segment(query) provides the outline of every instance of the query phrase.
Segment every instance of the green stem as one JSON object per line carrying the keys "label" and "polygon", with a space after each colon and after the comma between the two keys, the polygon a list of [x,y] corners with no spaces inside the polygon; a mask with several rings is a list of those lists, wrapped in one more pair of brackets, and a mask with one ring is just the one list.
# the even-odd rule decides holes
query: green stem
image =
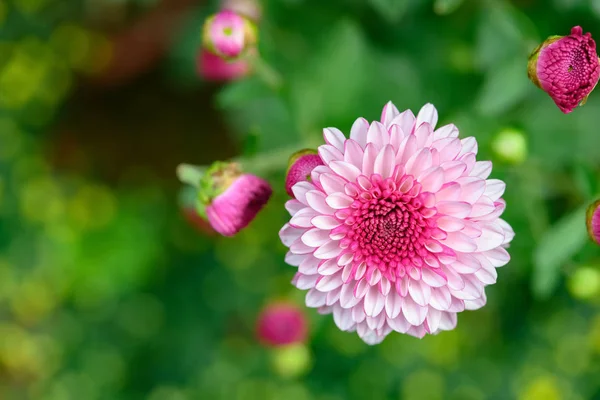
{"label": "green stem", "polygon": [[233,160],[241,164],[244,170],[259,175],[263,175],[278,170],[287,169],[289,158],[292,154],[302,149],[302,146],[298,145],[278,149],[267,153],[258,154],[258,155],[246,158],[240,158]]}
{"label": "green stem", "polygon": [[283,79],[279,72],[272,67],[258,54],[248,54],[246,58],[255,72],[269,87],[275,91],[279,91],[283,85]]}
{"label": "green stem", "polygon": [[[302,146],[297,145],[278,149],[267,153],[260,154],[250,157],[242,157],[236,158],[230,161],[239,163],[244,171],[258,175],[265,175],[274,171],[287,169],[289,158],[292,154],[302,149]],[[177,168],[177,175],[180,181],[193,187],[198,188],[201,179],[208,168],[189,164],[180,164]]]}
{"label": "green stem", "polygon": [[178,179],[182,182],[197,188],[199,185],[200,181],[207,168],[183,163],[177,166],[176,172]]}

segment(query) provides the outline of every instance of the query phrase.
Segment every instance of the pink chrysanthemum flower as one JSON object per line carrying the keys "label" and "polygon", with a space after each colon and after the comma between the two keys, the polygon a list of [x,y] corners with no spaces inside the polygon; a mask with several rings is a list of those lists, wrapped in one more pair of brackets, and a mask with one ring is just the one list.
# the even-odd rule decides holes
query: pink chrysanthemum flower
{"label": "pink chrysanthemum flower", "polygon": [[308,327],[306,318],[301,310],[293,304],[283,303],[274,303],[267,306],[260,315],[257,321],[257,335],[260,341],[270,346],[280,346],[303,342],[307,339]]}
{"label": "pink chrysanthemum flower", "polygon": [[592,240],[596,243],[600,245],[600,199],[588,206],[586,221],[589,235]]}
{"label": "pink chrysanthemum flower", "polygon": [[600,75],[600,65],[596,49],[596,45],[590,33],[583,34],[581,26],[576,26],[571,29],[571,34],[567,36],[554,36],[550,37],[534,50],[529,59],[528,68],[528,76],[533,82],[550,96],[563,113],[569,113],[579,105],[583,105],[598,82]]}
{"label": "pink chrysanthemum flower", "polygon": [[392,330],[420,337],[456,327],[458,311],[480,309],[486,302],[484,287],[497,281],[496,268],[506,264],[510,257],[505,248],[514,236],[513,229],[500,217],[506,206],[501,197],[506,186],[501,180],[488,179],[493,165],[488,161],[476,161],[477,143],[473,137],[459,139],[457,127],[448,124],[435,130],[438,114],[432,104],[425,105],[415,117],[409,109],[400,114],[392,103],[387,103],[380,121],[370,123],[361,118],[354,123],[348,140],[337,128],[324,129],[325,144],[317,149],[325,165],[316,167],[311,174],[311,181],[298,182],[292,189],[296,198],[285,203],[292,219],[280,230],[281,241],[290,248],[285,261],[299,269],[292,282],[300,289],[307,290],[306,304],[324,314],[331,313],[339,329],[356,332],[368,344],[380,343]]}
{"label": "pink chrysanthemum flower", "polygon": [[310,174],[315,167],[323,164],[320,156],[314,150],[306,149],[296,153],[290,157],[290,164],[286,175],[285,188],[288,194],[293,197],[292,187],[298,182],[305,181],[310,178]]}
{"label": "pink chrysanthemum flower", "polygon": [[225,9],[210,17],[206,20],[203,31],[203,40],[205,48],[211,52],[225,59],[234,59],[239,57],[246,50],[256,45],[257,35],[255,24],[247,18],[231,10]]}

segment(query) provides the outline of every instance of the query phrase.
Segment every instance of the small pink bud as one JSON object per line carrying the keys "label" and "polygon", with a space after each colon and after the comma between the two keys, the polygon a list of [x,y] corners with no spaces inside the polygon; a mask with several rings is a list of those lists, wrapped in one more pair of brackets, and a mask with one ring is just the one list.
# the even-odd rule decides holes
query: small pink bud
{"label": "small pink bud", "polygon": [[553,100],[562,112],[566,114],[572,112],[575,107],[585,104],[587,98],[598,82],[600,75],[600,62],[596,50],[596,45],[590,33],[583,34],[581,26],[576,26],[571,29],[571,34],[567,36],[551,36],[533,51],[529,58],[528,67],[528,75],[531,81],[547,93]]}
{"label": "small pink bud", "polygon": [[596,243],[600,245],[600,200],[597,200],[592,204],[588,207],[586,215],[586,222],[589,235],[592,240]]}
{"label": "small pink bud", "polygon": [[245,59],[240,59],[232,61],[227,61],[216,55],[202,48],[198,57],[197,66],[199,75],[205,80],[214,81],[233,81],[245,77],[251,71],[248,63]]}
{"label": "small pink bud", "polygon": [[218,13],[208,18],[204,24],[203,33],[203,43],[205,48],[212,53],[226,60],[232,60],[241,56],[244,51],[254,47],[257,41],[257,30],[255,24],[247,18],[230,10],[223,10]]}
{"label": "small pink bud", "polygon": [[304,342],[306,339],[308,331],[308,326],[306,318],[302,311],[295,305],[287,303],[272,303],[265,308],[260,315],[257,321],[257,335],[260,341],[267,345],[275,347]]}
{"label": "small pink bud", "polygon": [[205,172],[200,181],[198,191],[198,211],[207,218],[212,227],[219,233],[225,236],[233,236],[250,224],[259,212],[268,202],[272,194],[272,188],[268,182],[254,175],[243,173],[240,169],[238,164],[232,163],[216,162]]}
{"label": "small pink bud", "polygon": [[296,183],[309,180],[312,170],[316,167],[324,164],[321,158],[316,151],[309,149],[304,149],[293,154],[290,158],[287,173],[285,185],[286,192],[291,196],[294,197],[292,188]]}

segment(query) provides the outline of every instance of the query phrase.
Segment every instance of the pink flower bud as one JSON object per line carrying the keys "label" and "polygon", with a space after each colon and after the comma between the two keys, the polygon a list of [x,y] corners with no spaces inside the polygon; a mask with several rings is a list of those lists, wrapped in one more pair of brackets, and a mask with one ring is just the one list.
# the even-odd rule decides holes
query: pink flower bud
{"label": "pink flower bud", "polygon": [[286,191],[290,196],[294,197],[292,188],[296,183],[309,180],[312,170],[317,166],[324,165],[321,158],[316,151],[309,149],[305,149],[295,153],[290,157],[285,186]]}
{"label": "pink flower bud", "polygon": [[257,335],[260,341],[270,346],[282,346],[306,341],[308,330],[307,322],[303,313],[299,308],[292,304],[286,303],[274,303],[267,306],[260,315],[257,321]]}
{"label": "pink flower bud", "polygon": [[246,76],[251,71],[248,63],[245,59],[240,59],[232,61],[227,61],[216,55],[204,49],[202,49],[198,57],[197,66],[199,75],[205,80],[214,81],[231,81],[239,79]]}
{"label": "pink flower bud", "polygon": [[600,64],[596,50],[596,45],[589,32],[584,35],[581,26],[576,26],[571,29],[571,34],[567,36],[554,36],[550,37],[534,50],[529,58],[528,67],[528,75],[532,82],[546,92],[553,100],[562,112],[566,114],[571,112],[579,105],[583,105],[599,80],[600,74]]}
{"label": "pink flower bud", "polygon": [[592,240],[596,243],[600,245],[600,199],[591,204],[588,208],[586,216],[586,222],[589,235]]}
{"label": "pink flower bud", "polygon": [[207,19],[203,29],[203,39],[204,47],[212,53],[224,59],[231,60],[240,57],[244,51],[255,46],[257,39],[257,30],[255,25],[247,18],[230,10],[223,10]]}
{"label": "pink flower bud", "polygon": [[267,203],[272,195],[272,188],[268,182],[254,175],[242,173],[237,164],[217,162],[210,167],[201,180],[198,193],[201,207],[213,229],[225,236],[233,236],[246,227]]}

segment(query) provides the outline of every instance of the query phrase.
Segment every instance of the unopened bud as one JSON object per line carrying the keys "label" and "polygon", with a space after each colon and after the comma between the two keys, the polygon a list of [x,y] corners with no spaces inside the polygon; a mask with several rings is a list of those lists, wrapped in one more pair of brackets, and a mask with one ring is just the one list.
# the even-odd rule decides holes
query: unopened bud
{"label": "unopened bud", "polygon": [[225,236],[233,236],[248,225],[268,202],[272,194],[272,189],[268,182],[254,175],[243,172],[237,163],[217,162],[207,169],[200,168],[184,164],[180,165],[177,171],[180,180],[197,188],[197,200],[196,205],[198,214],[207,219],[214,230]]}
{"label": "unopened bud", "polygon": [[284,303],[275,303],[267,306],[261,313],[257,321],[257,335],[260,341],[266,345],[275,347],[285,345],[304,342],[306,339],[308,330],[306,317],[300,308],[292,304]]}
{"label": "unopened bud", "polygon": [[245,77],[250,71],[250,65],[246,59],[239,59],[231,61],[227,61],[205,49],[201,49],[200,53],[197,60],[197,70],[199,74],[204,80],[211,81],[233,81]]}
{"label": "unopened bud", "polygon": [[321,158],[317,153],[317,152],[311,149],[304,149],[293,154],[290,158],[286,178],[285,187],[286,191],[290,196],[294,196],[292,188],[296,183],[309,180],[312,170],[316,167],[324,164]]}
{"label": "unopened bud", "polygon": [[257,40],[257,29],[254,23],[249,19],[231,10],[224,10],[207,18],[203,30],[203,43],[205,48],[212,53],[226,60],[234,60],[240,57],[247,50],[255,47]]}
{"label": "unopened bud", "polygon": [[596,50],[596,45],[590,33],[583,34],[581,26],[576,26],[571,29],[571,34],[566,36],[551,36],[534,50],[530,56],[528,63],[528,75],[531,81],[547,93],[564,114],[571,113],[576,106],[585,104],[587,98],[598,82],[600,75],[600,62]]}
{"label": "unopened bud", "polygon": [[600,245],[600,200],[597,200],[588,207],[586,215],[586,222],[589,235],[592,240],[596,243]]}

